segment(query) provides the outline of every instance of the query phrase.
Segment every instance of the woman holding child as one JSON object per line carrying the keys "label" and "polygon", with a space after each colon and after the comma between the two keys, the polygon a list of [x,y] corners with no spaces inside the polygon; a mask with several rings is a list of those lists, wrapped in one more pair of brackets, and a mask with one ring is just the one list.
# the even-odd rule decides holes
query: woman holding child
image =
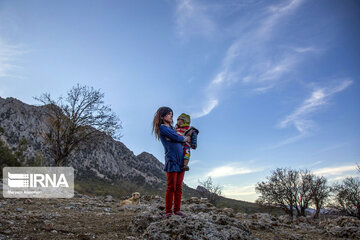
{"label": "woman holding child", "polygon": [[[180,211],[182,191],[182,185],[185,172],[181,169],[184,167],[184,158],[183,143],[190,142],[191,138],[187,136],[182,136],[178,134],[172,126],[173,118],[173,111],[168,107],[160,107],[155,114],[153,122],[153,133],[155,133],[156,138],[161,140],[165,150],[165,164],[164,171],[166,171],[167,183],[166,191],[165,196],[165,217],[168,218],[174,214],[182,217],[186,217],[186,215]],[[174,211],[171,210],[174,202]]]}

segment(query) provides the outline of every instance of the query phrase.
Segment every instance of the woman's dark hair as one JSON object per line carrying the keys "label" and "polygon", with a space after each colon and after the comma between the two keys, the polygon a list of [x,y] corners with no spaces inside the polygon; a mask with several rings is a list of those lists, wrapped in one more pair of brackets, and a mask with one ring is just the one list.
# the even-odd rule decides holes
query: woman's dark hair
{"label": "woman's dark hair", "polygon": [[169,113],[173,112],[171,108],[167,107],[160,107],[157,111],[154,116],[153,122],[153,126],[152,131],[157,139],[160,139],[160,131],[159,129],[161,124],[165,123],[164,122],[162,118],[169,114]]}

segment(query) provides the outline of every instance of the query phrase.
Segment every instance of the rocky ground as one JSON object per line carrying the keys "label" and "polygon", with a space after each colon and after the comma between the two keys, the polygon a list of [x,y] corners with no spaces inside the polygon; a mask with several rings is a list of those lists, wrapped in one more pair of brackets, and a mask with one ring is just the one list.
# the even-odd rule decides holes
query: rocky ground
{"label": "rocky ground", "polygon": [[298,218],[293,221],[286,216],[275,217],[264,213],[250,214],[234,213],[232,209],[218,209],[203,199],[194,198],[184,201],[182,205],[183,211],[189,215],[186,219],[175,215],[168,219],[164,219],[164,199],[157,196],[143,196],[140,205],[134,206],[120,206],[120,200],[110,196],[104,197],[93,197],[76,193],[74,198],[68,199],[9,199],[0,198],[0,239],[158,239],[264,239],[360,239],[360,220],[348,217],[338,217],[315,221],[310,218]]}

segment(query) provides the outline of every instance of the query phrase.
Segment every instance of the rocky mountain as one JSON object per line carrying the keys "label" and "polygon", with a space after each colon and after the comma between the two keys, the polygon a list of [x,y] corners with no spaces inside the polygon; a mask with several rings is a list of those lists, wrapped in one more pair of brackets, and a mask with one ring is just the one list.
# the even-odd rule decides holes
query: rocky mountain
{"label": "rocky mountain", "polygon": [[[85,175],[96,176],[101,179],[111,180],[109,181],[119,180],[133,182],[140,184],[145,184],[160,189],[165,185],[166,179],[163,169],[163,164],[151,154],[144,152],[137,156],[121,142],[113,140],[111,137],[104,134],[101,141],[81,146],[79,150],[75,152],[70,156],[68,165],[74,167],[76,176],[80,177]],[[46,130],[45,119],[46,106],[34,106],[26,104],[14,98],[8,98],[4,99],[0,97],[0,126],[3,130],[1,140],[13,150],[17,149],[22,140],[27,143],[27,148],[23,153],[26,163],[40,154],[45,160],[45,165],[54,165],[48,153],[48,148],[40,134]]]}

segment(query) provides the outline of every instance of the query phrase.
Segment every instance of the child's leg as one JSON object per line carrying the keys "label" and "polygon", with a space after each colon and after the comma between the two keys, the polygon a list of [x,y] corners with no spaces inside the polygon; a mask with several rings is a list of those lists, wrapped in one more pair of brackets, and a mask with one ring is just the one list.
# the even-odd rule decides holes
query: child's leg
{"label": "child's leg", "polygon": [[188,165],[190,158],[190,147],[188,145],[184,145],[184,149],[183,147],[184,153],[184,167],[181,169],[184,171],[188,171],[189,169]]}

